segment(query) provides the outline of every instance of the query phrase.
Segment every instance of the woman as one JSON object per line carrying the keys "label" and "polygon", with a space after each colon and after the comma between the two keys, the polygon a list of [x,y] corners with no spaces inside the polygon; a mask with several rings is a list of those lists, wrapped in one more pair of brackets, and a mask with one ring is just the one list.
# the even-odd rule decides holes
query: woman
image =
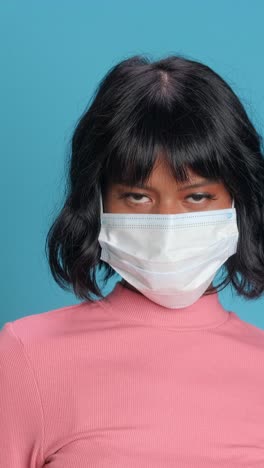
{"label": "woman", "polygon": [[[223,308],[217,293],[229,284],[247,300],[263,297],[264,286],[264,164],[258,135],[238,98],[224,80],[206,65],[176,55],[155,61],[136,55],[116,65],[103,79],[91,104],[78,123],[73,135],[67,198],[47,237],[47,250],[51,271],[56,281],[64,288],[71,286],[77,297],[84,299],[80,304],[25,317],[6,324],[1,331],[1,410],[0,427],[1,437],[0,466],[19,468],[49,466],[53,468],[83,467],[222,468],[264,467],[264,332]],[[117,272],[122,278],[105,298],[97,281],[99,271],[106,281]],[[217,272],[223,272],[223,281],[213,287],[213,280]]]}

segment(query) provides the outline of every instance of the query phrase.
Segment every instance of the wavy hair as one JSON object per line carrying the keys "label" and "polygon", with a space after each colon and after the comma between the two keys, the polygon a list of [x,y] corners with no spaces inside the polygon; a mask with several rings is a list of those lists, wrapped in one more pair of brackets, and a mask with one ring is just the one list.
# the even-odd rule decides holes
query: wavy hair
{"label": "wavy hair", "polygon": [[188,168],[203,177],[221,181],[234,199],[237,212],[239,235],[237,250],[224,264],[225,274],[223,281],[215,287],[219,291],[230,283],[238,293],[248,299],[258,298],[264,292],[264,160],[261,146],[262,140],[250,120],[241,102],[229,85],[215,72],[205,64],[177,55],[172,55],[154,62],[146,56],[137,55],[126,59],[111,68],[99,84],[89,105],[77,123],[71,139],[71,151],[66,186],[66,198],[62,208],[55,218],[47,234],[45,248],[51,272],[56,282],[64,289],[72,288],[78,298],[93,301],[93,295],[103,298],[97,279],[97,272],[103,270],[104,285],[115,272],[108,264],[100,260],[101,248],[98,241],[100,230],[100,193],[104,194],[109,183],[125,183],[131,186],[145,182],[149,176],[160,150],[165,155],[177,182],[188,181]]}

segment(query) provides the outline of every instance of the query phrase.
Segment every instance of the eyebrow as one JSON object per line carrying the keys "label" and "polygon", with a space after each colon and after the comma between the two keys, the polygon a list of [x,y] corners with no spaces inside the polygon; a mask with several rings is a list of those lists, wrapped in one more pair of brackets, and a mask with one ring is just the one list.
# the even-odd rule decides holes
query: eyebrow
{"label": "eyebrow", "polygon": [[212,179],[207,179],[206,181],[202,181],[194,184],[186,184],[182,186],[179,190],[180,191],[192,188],[196,188],[209,185],[216,184],[217,182],[216,180]]}
{"label": "eyebrow", "polygon": [[[209,178],[204,181],[202,181],[192,184],[185,184],[178,189],[179,191],[188,190],[186,189],[196,188],[200,187],[214,184],[219,183],[214,179]],[[155,190],[155,188],[144,184],[137,183],[132,186],[142,189],[149,190]],[[126,184],[119,184],[122,185],[128,185]]]}

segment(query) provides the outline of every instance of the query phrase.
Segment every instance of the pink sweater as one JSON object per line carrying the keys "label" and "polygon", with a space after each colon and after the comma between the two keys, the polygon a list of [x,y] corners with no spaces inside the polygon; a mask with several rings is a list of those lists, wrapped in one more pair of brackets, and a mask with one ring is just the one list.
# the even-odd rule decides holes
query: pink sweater
{"label": "pink sweater", "polygon": [[130,290],[118,283],[110,295],[102,301],[91,303],[83,302],[79,304],[24,317],[4,325],[0,332],[0,468],[31,468],[47,466],[54,468],[258,468],[264,468],[264,331],[242,320],[233,312],[226,311],[219,302],[218,295],[203,296],[194,304],[184,309],[167,309],[152,302],[144,296]]}

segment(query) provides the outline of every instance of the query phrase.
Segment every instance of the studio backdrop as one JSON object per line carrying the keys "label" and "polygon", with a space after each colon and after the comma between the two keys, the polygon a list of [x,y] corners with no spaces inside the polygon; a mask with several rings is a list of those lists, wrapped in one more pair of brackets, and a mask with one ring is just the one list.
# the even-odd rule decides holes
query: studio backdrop
{"label": "studio backdrop", "polygon": [[[45,254],[45,241],[48,229],[63,203],[71,136],[78,119],[87,107],[99,82],[108,70],[118,62],[132,55],[143,54],[155,60],[171,54],[181,54],[187,58],[200,61],[208,65],[228,82],[242,101],[258,132],[263,136],[264,94],[263,28],[264,12],[264,2],[260,0],[217,0],[158,1],[146,0],[127,2],[116,0],[95,2],[82,0],[51,1],[41,2],[11,0],[0,5],[1,63],[1,217],[1,290],[2,304],[0,318],[0,328],[4,323],[26,315],[39,313],[80,302],[71,291],[60,289],[51,276]],[[218,294],[224,307],[237,313],[243,319],[264,329],[264,299],[246,300],[238,297],[232,288],[228,287]],[[117,274],[105,287],[104,294],[108,294],[120,279]]]}

